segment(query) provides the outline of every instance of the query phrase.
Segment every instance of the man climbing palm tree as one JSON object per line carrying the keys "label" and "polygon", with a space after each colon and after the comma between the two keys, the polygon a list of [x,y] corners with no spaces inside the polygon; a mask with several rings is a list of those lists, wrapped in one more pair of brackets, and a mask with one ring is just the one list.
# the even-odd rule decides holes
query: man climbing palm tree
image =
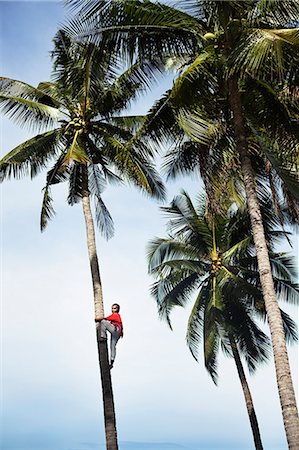
{"label": "man climbing palm tree", "polygon": [[101,322],[101,340],[106,341],[107,339],[107,330],[111,334],[110,349],[110,364],[109,366],[111,370],[115,362],[116,350],[116,345],[120,337],[123,337],[123,325],[121,317],[119,313],[120,309],[120,304],[114,303],[111,308],[112,314],[102,319],[100,318],[95,318],[95,322]]}

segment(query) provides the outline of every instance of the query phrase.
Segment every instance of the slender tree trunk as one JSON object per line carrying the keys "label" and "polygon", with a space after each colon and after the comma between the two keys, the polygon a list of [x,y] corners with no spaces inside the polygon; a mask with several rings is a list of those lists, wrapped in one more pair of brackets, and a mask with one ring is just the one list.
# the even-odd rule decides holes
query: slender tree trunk
{"label": "slender tree trunk", "polygon": [[295,395],[291,375],[281,314],[275,292],[268,251],[263,224],[257,193],[255,181],[255,177],[250,158],[248,153],[245,124],[238,84],[237,76],[233,76],[228,80],[229,96],[230,105],[233,113],[233,118],[237,149],[239,153],[244,180],[248,207],[257,257],[261,284],[263,293],[269,326],[271,334],[277,382],[284,423],[288,444],[290,450],[299,450],[299,421]]}
{"label": "slender tree trunk", "polygon": [[263,447],[260,434],[259,427],[254,407],[253,402],[248,383],[247,382],[241,359],[239,353],[236,343],[232,336],[230,336],[229,339],[238,373],[239,377],[242,387],[244,395],[250,422],[254,440],[256,450],[263,450]]}
{"label": "slender tree trunk", "polygon": [[[106,450],[118,450],[116,423],[114,403],[111,376],[109,366],[107,341],[100,341],[100,323],[96,323],[96,332],[102,388],[104,415],[106,439]],[[86,225],[87,241],[89,258],[93,285],[95,314],[96,318],[104,318],[103,296],[96,246],[94,224],[90,204],[90,196],[88,188],[88,178],[87,167],[84,167],[82,181],[83,186],[82,193],[82,200],[84,216]]]}

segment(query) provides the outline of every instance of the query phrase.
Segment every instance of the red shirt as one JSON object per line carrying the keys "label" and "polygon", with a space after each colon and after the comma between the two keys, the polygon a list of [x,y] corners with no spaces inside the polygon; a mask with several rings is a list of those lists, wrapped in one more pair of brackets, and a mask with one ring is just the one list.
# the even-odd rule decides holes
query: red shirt
{"label": "red shirt", "polygon": [[110,321],[113,325],[117,326],[119,332],[122,337],[123,333],[123,326],[120,314],[118,313],[112,313],[112,314],[106,317],[105,319]]}

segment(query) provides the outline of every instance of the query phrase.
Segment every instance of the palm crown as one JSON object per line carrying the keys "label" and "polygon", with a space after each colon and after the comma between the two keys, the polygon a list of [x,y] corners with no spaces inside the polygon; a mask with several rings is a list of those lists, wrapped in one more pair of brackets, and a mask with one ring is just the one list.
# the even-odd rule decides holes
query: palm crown
{"label": "palm crown", "polygon": [[[295,68],[298,62],[298,13],[297,2],[231,1],[219,2],[186,0],[176,4],[177,8],[155,2],[128,0],[91,3],[77,0],[67,2],[76,7],[80,7],[80,14],[70,25],[68,29],[82,36],[87,35],[100,47],[117,48],[131,58],[154,63],[158,60],[166,62],[180,71],[172,89],[155,105],[143,126],[156,141],[175,138],[176,143],[165,159],[165,168],[168,175],[173,176],[199,168],[211,201],[215,195],[215,186],[233,178],[238,182],[239,165],[231,113],[228,103],[228,78],[238,73],[249,140],[249,150],[255,161],[255,169],[264,179],[268,178],[275,201],[277,197],[276,188],[281,185],[291,213],[296,221],[299,217],[295,199],[299,199],[297,169],[298,108],[295,93],[297,77]],[[272,82],[274,73],[279,74],[279,85]],[[216,174],[217,182],[210,181]],[[231,192],[237,187],[230,184]],[[188,138],[179,130],[184,130]]]}
{"label": "palm crown", "polygon": [[[198,207],[194,205],[187,193],[183,193],[175,198],[170,206],[161,208],[169,219],[168,224],[169,236],[165,238],[157,238],[151,241],[148,247],[149,272],[159,280],[152,287],[151,291],[157,302],[159,314],[170,323],[170,311],[177,306],[185,306],[193,293],[196,297],[189,319],[187,334],[187,343],[192,354],[196,359],[200,342],[203,337],[205,364],[214,381],[217,379],[217,351],[220,343],[225,352],[231,355],[231,339],[237,342],[239,348],[245,356],[250,370],[254,370],[257,363],[263,361],[267,357],[269,343],[268,339],[255,323],[256,316],[265,319],[265,308],[259,278],[257,263],[249,221],[248,213],[241,209],[231,209],[227,217],[214,216],[210,222],[206,217],[204,203],[201,198]],[[277,230],[278,224],[277,220],[271,211],[271,201],[262,198],[264,216],[276,291],[281,299],[291,302],[299,302],[298,287],[295,281],[295,268],[291,258],[284,254],[275,254],[272,249],[275,242],[285,234]],[[286,337],[296,339],[296,326],[290,317],[281,310]]]}
{"label": "palm crown", "polygon": [[[119,181],[127,179],[148,194],[161,199],[164,195],[164,188],[162,182],[153,165],[153,149],[140,140],[133,140],[134,133],[143,121],[142,116],[123,116],[119,113],[144,89],[143,80],[145,65],[136,64],[118,76],[120,62],[114,57],[98,50],[92,45],[75,44],[63,32],[59,32],[55,38],[53,82],[41,82],[37,89],[20,81],[4,78],[0,78],[0,100],[2,111],[18,123],[39,130],[41,133],[18,146],[6,155],[0,162],[1,179],[29,174],[33,177],[52,162],[54,166],[48,171],[43,201],[41,219],[41,229],[45,227],[48,219],[53,215],[53,211],[50,187],[57,183],[68,181],[69,186],[68,203],[73,204],[81,200],[84,181],[88,181],[88,188],[95,201],[97,222],[101,230],[107,238],[113,234],[113,225],[112,220],[101,198],[106,181]],[[149,69],[153,75],[155,69]]]}

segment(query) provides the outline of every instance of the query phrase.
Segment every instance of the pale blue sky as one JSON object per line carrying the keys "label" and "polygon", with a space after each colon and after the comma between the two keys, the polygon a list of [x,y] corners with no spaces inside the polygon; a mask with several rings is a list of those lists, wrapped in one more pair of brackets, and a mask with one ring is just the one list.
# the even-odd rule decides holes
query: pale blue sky
{"label": "pale blue sky", "polygon": [[[64,188],[54,189],[54,196],[57,215],[43,235],[39,231],[39,214],[44,177],[40,176],[33,180],[13,181],[2,185],[2,295],[3,427],[4,431],[3,450],[84,450],[103,449],[104,436],[93,318],[92,294],[81,206],[71,208],[66,205]],[[150,237],[164,235],[164,222],[156,204],[128,187],[107,189],[103,197],[115,220],[116,236],[107,243],[98,236],[98,245],[107,314],[113,301],[121,303],[126,337],[119,343],[116,364],[112,374],[114,387],[120,450],[207,450],[254,449],[244,401],[233,361],[221,357],[219,367],[219,386],[215,387],[202,365],[194,362],[184,342],[188,311],[177,311],[173,316],[174,332],[158,320],[154,302],[149,295],[150,280],[146,271],[145,246]],[[49,79],[51,40],[63,15],[62,4],[43,2],[9,2],[0,2],[1,50],[1,75],[23,80],[32,84]],[[266,450],[287,450],[275,383],[273,365],[269,364],[249,379]],[[1,152],[5,153],[26,138],[28,134],[1,118]],[[169,186],[168,200],[182,188],[194,194],[200,189],[200,181],[185,179]],[[166,87],[166,79],[136,106],[135,111],[145,110]],[[290,351],[294,379],[298,380],[298,356],[295,348]]]}

